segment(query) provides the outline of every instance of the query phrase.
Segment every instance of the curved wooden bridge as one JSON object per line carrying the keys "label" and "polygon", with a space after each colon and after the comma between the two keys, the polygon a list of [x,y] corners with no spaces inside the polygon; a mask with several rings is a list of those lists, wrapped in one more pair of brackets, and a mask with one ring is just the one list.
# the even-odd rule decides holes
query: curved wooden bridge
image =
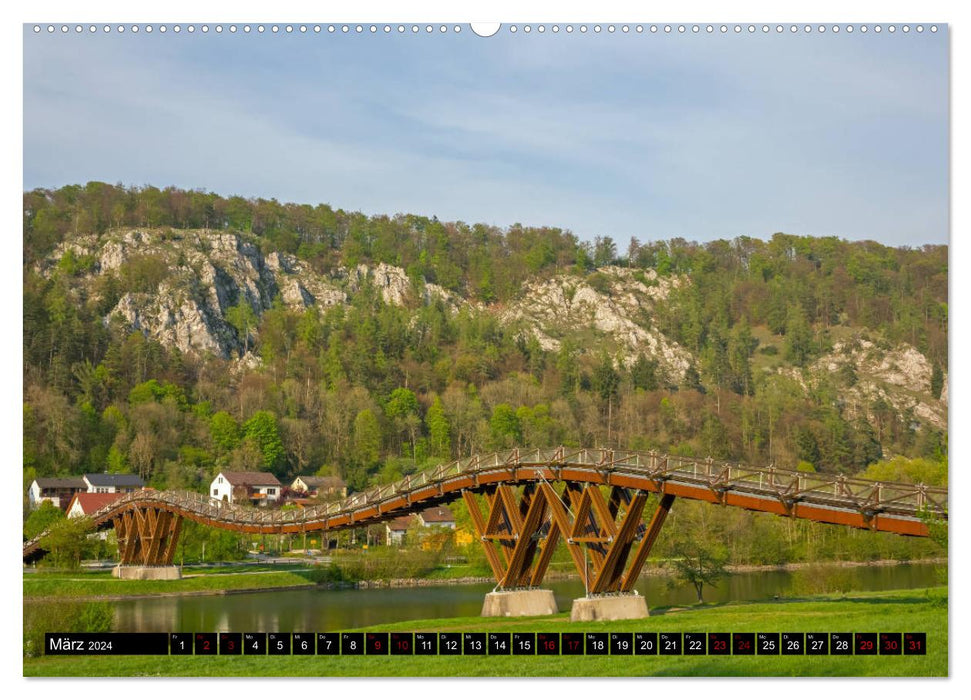
{"label": "curved wooden bridge", "polygon": [[[921,514],[947,518],[947,489],[776,469],[645,452],[563,448],[553,449],[515,449],[457,460],[335,502],[294,510],[269,510],[221,502],[197,493],[144,489],[122,497],[92,515],[96,528],[115,527],[122,565],[159,566],[172,563],[183,518],[238,532],[265,534],[300,533],[362,527],[463,497],[500,589],[539,586],[556,547],[562,538],[590,594],[631,591],[675,498],[685,498],[779,515],[912,536],[926,536],[929,532]],[[43,556],[42,535],[23,545],[24,562]],[[650,493],[659,494],[659,501],[648,524],[641,519]]]}

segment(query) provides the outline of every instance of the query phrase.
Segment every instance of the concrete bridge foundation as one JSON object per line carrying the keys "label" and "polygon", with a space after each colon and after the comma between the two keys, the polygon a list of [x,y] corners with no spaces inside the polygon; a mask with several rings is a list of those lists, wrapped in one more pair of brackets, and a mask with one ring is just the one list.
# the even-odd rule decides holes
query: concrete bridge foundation
{"label": "concrete bridge foundation", "polygon": [[181,571],[179,566],[141,566],[119,565],[112,570],[113,577],[121,579],[132,580],[177,580],[181,578]]}
{"label": "concrete bridge foundation", "polygon": [[558,612],[557,605],[552,591],[548,589],[522,589],[518,590],[502,590],[488,593],[485,597],[481,615],[485,617],[511,617],[553,615]]}
{"label": "concrete bridge foundation", "polygon": [[622,620],[645,618],[649,616],[649,611],[644,596],[633,594],[588,597],[576,599],[573,602],[571,613],[571,621],[577,622]]}

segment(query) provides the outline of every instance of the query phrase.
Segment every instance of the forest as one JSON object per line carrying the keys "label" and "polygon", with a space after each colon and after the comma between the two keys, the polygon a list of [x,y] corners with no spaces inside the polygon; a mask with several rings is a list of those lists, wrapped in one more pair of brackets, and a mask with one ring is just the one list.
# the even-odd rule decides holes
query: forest
{"label": "forest", "polygon": [[[860,407],[844,400],[845,390],[863,380],[851,363],[800,383],[791,371],[807,370],[837,342],[867,341],[884,352],[903,344],[916,348],[934,367],[923,394],[932,402],[942,399],[947,373],[947,247],[892,248],[875,242],[774,234],[769,241],[750,237],[695,243],[647,231],[621,245],[607,234],[588,242],[561,228],[469,224],[407,214],[369,216],[334,208],[171,188],[131,187],[94,182],[23,194],[23,464],[25,489],[34,478],[106,471],[139,473],[155,488],[204,490],[218,469],[267,470],[288,481],[298,474],[339,474],[353,492],[453,458],[511,446],[574,445],[642,449],[802,469],[947,484],[947,433],[881,399]],[[76,237],[135,227],[150,229],[235,231],[257,238],[261,251],[289,253],[324,275],[340,266],[385,263],[402,268],[413,281],[433,283],[472,303],[455,311],[438,302],[389,305],[375,291],[364,288],[343,305],[295,310],[280,304],[259,313],[245,306],[228,319],[262,362],[255,368],[210,355],[193,356],[154,341],[109,314],[124,292],[157,289],[167,271],[149,256],[133,259],[112,274],[97,275],[97,261],[64,248]],[[578,274],[596,289],[610,265],[685,280],[644,321],[687,349],[695,360],[680,381],[664,377],[647,351],[626,366],[605,350],[568,337],[557,351],[546,351],[522,329],[501,323],[495,311],[514,301],[528,281]],[[41,274],[41,262],[59,254],[52,274]]]}

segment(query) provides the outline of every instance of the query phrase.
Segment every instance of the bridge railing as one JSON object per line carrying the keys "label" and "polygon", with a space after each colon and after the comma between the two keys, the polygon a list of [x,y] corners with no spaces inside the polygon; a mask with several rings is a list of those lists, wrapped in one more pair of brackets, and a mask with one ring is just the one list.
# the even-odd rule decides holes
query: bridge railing
{"label": "bridge railing", "polygon": [[348,515],[365,508],[384,505],[404,495],[412,494],[462,476],[496,471],[552,468],[568,466],[573,469],[595,471],[602,474],[625,473],[660,481],[677,481],[704,486],[716,492],[737,491],[778,499],[788,503],[804,502],[863,511],[916,515],[923,511],[944,515],[947,508],[947,488],[879,482],[840,475],[808,473],[769,467],[760,468],[740,464],[651,452],[559,447],[555,448],[519,448],[454,460],[407,476],[396,482],[371,488],[333,503],[312,505],[301,510],[266,510],[215,500],[206,495],[189,492],[161,492],[148,489],[126,495],[96,512],[93,517],[97,522],[109,519],[132,502],[148,504],[152,502],[190,512],[201,519],[253,526],[272,526],[295,523],[314,524],[338,516]]}

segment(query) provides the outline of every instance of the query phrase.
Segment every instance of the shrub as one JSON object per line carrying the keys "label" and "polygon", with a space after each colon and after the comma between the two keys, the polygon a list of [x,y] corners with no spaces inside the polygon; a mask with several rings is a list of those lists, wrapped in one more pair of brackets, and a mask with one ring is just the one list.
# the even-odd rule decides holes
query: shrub
{"label": "shrub", "polygon": [[113,607],[107,603],[58,602],[30,603],[25,602],[23,614],[23,657],[43,656],[44,652],[44,633],[63,632],[110,632],[113,624]]}

